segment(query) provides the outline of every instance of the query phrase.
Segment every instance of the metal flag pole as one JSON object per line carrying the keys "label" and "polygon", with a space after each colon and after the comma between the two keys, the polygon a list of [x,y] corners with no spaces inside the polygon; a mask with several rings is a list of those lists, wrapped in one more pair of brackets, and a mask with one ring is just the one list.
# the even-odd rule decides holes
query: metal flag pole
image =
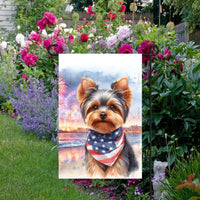
{"label": "metal flag pole", "polygon": [[151,182],[152,176],[152,57],[157,55],[159,51],[159,49],[157,45],[152,45],[151,47],[150,45],[150,50],[149,54],[141,54],[144,56],[148,56],[150,57],[149,66],[148,65],[149,69],[149,78],[148,76],[149,80],[149,124],[150,122],[149,129],[149,136],[150,142],[149,147],[150,151],[149,160],[150,170],[149,168],[150,185],[150,199],[152,199],[152,180]]}

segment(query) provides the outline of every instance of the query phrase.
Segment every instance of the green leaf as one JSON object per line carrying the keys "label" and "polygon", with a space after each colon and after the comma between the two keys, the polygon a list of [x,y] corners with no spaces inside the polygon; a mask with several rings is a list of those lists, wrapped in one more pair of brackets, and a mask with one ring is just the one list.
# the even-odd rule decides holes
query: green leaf
{"label": "green leaf", "polygon": [[172,83],[171,83],[165,79],[164,82],[167,87],[171,90],[174,88],[174,84]]}
{"label": "green leaf", "polygon": [[170,166],[174,163],[176,156],[175,154],[170,154],[167,160],[169,161],[167,162],[171,165]]}
{"label": "green leaf", "polygon": [[194,73],[198,71],[200,71],[200,63],[196,64],[193,68],[192,72]]}
{"label": "green leaf", "polygon": [[163,118],[162,115],[157,115],[153,116],[153,119],[156,126],[160,123],[161,119]]}
{"label": "green leaf", "polygon": [[189,200],[199,200],[200,198],[200,197],[195,196],[191,196],[193,197],[189,198]]}

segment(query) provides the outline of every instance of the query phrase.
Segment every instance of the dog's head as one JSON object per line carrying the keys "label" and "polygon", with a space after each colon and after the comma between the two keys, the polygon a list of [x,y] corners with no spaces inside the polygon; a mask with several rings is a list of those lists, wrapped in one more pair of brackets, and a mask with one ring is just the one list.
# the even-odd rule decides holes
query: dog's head
{"label": "dog's head", "polygon": [[98,85],[92,80],[87,78],[82,78],[82,79],[77,91],[77,97],[79,102],[82,115],[84,120],[88,127],[100,133],[109,133],[115,130],[123,125],[126,120],[132,100],[132,93],[130,88],[128,84],[128,78],[122,78],[111,84],[111,90],[98,89]]}

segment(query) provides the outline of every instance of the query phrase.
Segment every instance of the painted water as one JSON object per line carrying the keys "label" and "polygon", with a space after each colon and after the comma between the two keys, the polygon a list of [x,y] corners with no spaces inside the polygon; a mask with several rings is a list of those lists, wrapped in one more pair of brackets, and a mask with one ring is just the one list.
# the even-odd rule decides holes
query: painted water
{"label": "painted water", "polygon": [[[59,161],[60,165],[62,163],[74,162],[84,158],[85,152],[85,144],[87,136],[87,133],[79,133],[61,132],[63,133],[59,133]],[[140,133],[126,133],[128,139],[131,144],[131,145],[140,144],[142,143],[142,134]]]}

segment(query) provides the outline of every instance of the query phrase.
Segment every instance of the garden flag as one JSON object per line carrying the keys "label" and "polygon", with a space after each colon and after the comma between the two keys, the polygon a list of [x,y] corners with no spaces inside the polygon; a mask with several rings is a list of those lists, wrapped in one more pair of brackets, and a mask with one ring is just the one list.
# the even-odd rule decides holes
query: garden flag
{"label": "garden flag", "polygon": [[142,179],[142,82],[142,58],[141,54],[59,54],[59,148],[59,178],[63,179],[74,178],[100,178],[104,179],[111,178],[129,178]]}

